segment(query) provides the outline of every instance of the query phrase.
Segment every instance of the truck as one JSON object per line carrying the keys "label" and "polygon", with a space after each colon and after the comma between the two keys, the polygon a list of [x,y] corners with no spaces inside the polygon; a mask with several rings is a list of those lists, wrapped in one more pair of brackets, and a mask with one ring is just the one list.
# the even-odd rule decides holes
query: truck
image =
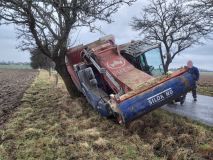
{"label": "truck", "polygon": [[164,58],[162,52],[161,45],[159,44],[151,45],[139,40],[120,45],[116,45],[114,36],[109,35],[89,44],[76,46],[67,50],[65,61],[68,71],[74,83],[78,89],[86,98],[93,108],[102,116],[115,119],[120,124],[127,124],[140,117],[160,107],[173,101],[180,101],[183,96],[191,90],[194,83],[193,75],[188,72],[188,68],[184,67],[168,75],[165,70]]}

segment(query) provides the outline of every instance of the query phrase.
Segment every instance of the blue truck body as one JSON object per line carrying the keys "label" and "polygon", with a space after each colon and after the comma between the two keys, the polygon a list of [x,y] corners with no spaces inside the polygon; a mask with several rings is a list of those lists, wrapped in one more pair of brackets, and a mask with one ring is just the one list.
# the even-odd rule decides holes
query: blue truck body
{"label": "blue truck body", "polygon": [[155,87],[152,89],[128,99],[121,103],[118,106],[121,112],[124,119],[125,123],[129,122],[137,118],[138,117],[143,115],[170,102],[173,100],[177,99],[182,95],[186,94],[187,92],[191,90],[191,87],[193,87],[194,81],[193,76],[189,73],[187,72],[182,75],[178,77],[176,77],[160,85]]}
{"label": "blue truck body", "polygon": [[[181,96],[187,93],[194,85],[195,81],[193,78],[192,74],[188,72],[186,72],[181,75],[177,77],[175,77],[142,93],[138,94],[137,95],[127,99],[122,102],[117,104],[117,107],[119,111],[119,113],[122,118],[123,123],[127,123],[143,115],[168,103],[172,100],[178,99]],[[82,81],[80,81],[81,83],[82,91],[85,96],[86,97],[88,102],[92,105],[94,109],[102,115],[102,116],[109,117],[113,115],[113,111],[110,109],[110,105],[106,99],[108,97],[104,97],[100,94],[97,94],[97,87],[96,85],[95,89],[91,89],[88,84]]]}
{"label": "blue truck body", "polygon": [[148,46],[141,41],[137,41],[118,46],[114,41],[114,37],[110,36],[86,45],[81,45],[70,49],[66,55],[66,63],[68,71],[73,81],[77,87],[84,95],[93,108],[103,116],[108,117],[113,117],[117,119],[119,123],[128,123],[139,117],[172,101],[176,101],[182,97],[194,87],[195,82],[194,75],[190,72],[188,68],[184,68],[177,71],[168,76],[165,76],[166,72],[162,52],[160,45]]}

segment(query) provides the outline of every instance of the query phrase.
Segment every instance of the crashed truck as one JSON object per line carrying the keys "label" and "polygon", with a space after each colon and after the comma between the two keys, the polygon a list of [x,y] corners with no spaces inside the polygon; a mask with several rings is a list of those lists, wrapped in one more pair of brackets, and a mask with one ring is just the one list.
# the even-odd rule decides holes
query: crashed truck
{"label": "crashed truck", "polygon": [[114,117],[117,122],[121,124],[126,124],[144,115],[153,110],[173,101],[177,100],[191,90],[194,82],[193,75],[188,72],[188,68],[183,68],[170,74],[165,74],[165,67],[161,47],[159,44],[155,45],[150,45],[146,44],[141,41],[132,41],[128,43],[120,45],[115,45],[115,40],[113,36],[106,36],[92,43],[85,45],[80,45],[69,49],[66,55],[66,62],[67,68],[72,79],[79,91],[83,93],[87,100],[95,110],[105,117]]}

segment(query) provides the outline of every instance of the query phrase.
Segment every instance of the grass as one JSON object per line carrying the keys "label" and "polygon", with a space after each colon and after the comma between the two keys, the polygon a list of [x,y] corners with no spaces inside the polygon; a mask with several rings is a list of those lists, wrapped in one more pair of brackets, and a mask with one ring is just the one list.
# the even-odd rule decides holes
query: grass
{"label": "grass", "polygon": [[9,64],[11,65],[5,64],[6,65],[0,64],[0,69],[32,69],[32,67],[30,65],[26,64]]}
{"label": "grass", "polygon": [[35,159],[110,159],[152,159],[156,160],[171,159],[197,159],[212,158],[213,134],[213,129],[174,115],[162,110],[157,110],[145,116],[140,119],[143,123],[134,131],[128,129],[100,116],[88,105],[83,97],[75,98],[71,98],[67,93],[63,83],[60,79],[58,86],[54,86],[54,79],[49,77],[47,72],[42,70],[32,85],[26,92],[22,100],[22,104],[13,115],[10,120],[6,123],[4,128],[0,130],[0,159],[9,160],[18,159],[22,160]]}
{"label": "grass", "polygon": [[213,85],[198,85],[197,92],[202,95],[211,96],[213,97]]}

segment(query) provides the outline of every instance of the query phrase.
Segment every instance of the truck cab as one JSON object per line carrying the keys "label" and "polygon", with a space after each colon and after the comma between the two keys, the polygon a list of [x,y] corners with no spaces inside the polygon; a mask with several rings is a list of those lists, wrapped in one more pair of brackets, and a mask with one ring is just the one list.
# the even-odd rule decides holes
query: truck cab
{"label": "truck cab", "polygon": [[121,55],[125,58],[133,65],[140,70],[154,77],[157,77],[165,74],[165,67],[163,59],[162,51],[161,46],[160,44],[154,45],[150,45],[146,44],[141,41],[135,41],[128,44],[122,45],[121,46]]}

